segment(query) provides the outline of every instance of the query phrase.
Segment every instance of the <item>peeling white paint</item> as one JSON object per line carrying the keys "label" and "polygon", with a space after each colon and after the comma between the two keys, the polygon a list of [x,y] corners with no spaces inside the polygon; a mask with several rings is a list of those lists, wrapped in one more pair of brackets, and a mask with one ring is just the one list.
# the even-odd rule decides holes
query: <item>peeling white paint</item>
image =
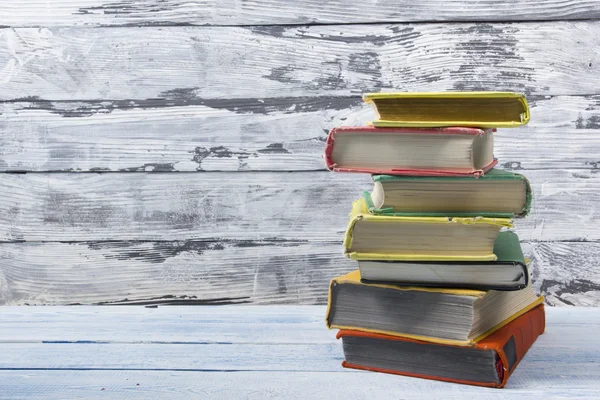
{"label": "peeling white paint", "polygon": [[453,0],[420,2],[402,1],[361,1],[341,0],[333,2],[324,2],[317,0],[308,0],[300,4],[284,0],[275,0],[266,2],[204,1],[183,2],[178,0],[145,0],[132,6],[128,3],[105,0],[45,0],[41,5],[39,0],[3,0],[2,23],[11,26],[84,26],[174,24],[220,25],[271,25],[275,24],[340,23],[435,21],[453,21],[542,20],[599,18],[600,14],[593,0],[567,0],[559,3],[551,0],[514,0],[510,1],[480,0],[465,7],[464,0]]}
{"label": "peeling white paint", "polygon": [[[0,66],[16,55],[20,61],[17,70],[19,79],[9,81],[0,93],[0,101],[44,94],[43,98],[57,100],[90,99],[133,99],[197,97],[204,98],[251,98],[318,95],[350,96],[368,91],[393,90],[429,91],[460,90],[509,90],[541,95],[600,94],[590,89],[600,86],[600,28],[594,21],[574,22],[557,21],[552,23],[525,22],[517,25],[504,23],[477,24],[471,23],[445,24],[313,26],[239,28],[183,27],[165,27],[160,29],[102,28],[51,28],[52,35],[25,28],[14,28],[15,35],[7,35],[14,48],[0,47]],[[582,53],[590,55],[584,64],[580,61]]]}

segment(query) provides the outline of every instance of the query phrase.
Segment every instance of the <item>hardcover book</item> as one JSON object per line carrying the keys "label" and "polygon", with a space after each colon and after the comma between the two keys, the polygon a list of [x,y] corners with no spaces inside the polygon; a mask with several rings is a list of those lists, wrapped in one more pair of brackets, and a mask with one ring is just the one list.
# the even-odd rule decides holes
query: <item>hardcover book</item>
{"label": "hardcover book", "polygon": [[457,383],[500,388],[505,386],[509,378],[535,341],[545,331],[545,320],[544,305],[540,304],[476,343],[471,347],[463,347],[430,343],[414,339],[347,330],[338,331],[337,337],[342,339],[345,359],[342,364],[344,367],[402,375]]}
{"label": "hardcover book", "polygon": [[519,291],[482,291],[463,289],[428,288],[420,287],[406,287],[388,284],[362,284],[359,271],[355,271],[331,280],[326,318],[327,326],[331,329],[346,329],[404,337],[430,342],[463,346],[470,346],[488,336],[499,328],[507,324],[541,303],[544,297],[537,297],[531,285]]}
{"label": "hardcover book", "polygon": [[476,216],[506,218],[523,217],[529,213],[532,200],[532,191],[529,182],[523,175],[494,168],[479,178],[454,176],[450,177],[422,177],[379,175],[373,175],[374,187],[373,192],[364,192],[364,198],[370,213],[377,215],[414,216]]}
{"label": "hardcover book", "polygon": [[497,164],[493,154],[493,130],[460,127],[429,129],[405,128],[342,127],[331,129],[327,139],[324,158],[328,169],[337,172],[358,172],[376,174],[423,176],[481,176]]}
{"label": "hardcover book", "polygon": [[475,261],[467,262],[432,262],[359,260],[358,264],[362,283],[389,283],[415,286],[457,288],[468,288],[480,290],[519,290],[525,288],[529,282],[529,276],[526,262],[521,249],[518,236],[512,232],[500,232],[496,240],[493,251],[497,257],[496,261],[479,262]]}
{"label": "hardcover book", "polygon": [[422,93],[377,93],[365,94],[363,98],[365,102],[373,104],[378,115],[376,120],[371,123],[377,127],[429,127],[462,126],[486,128],[509,127],[516,127],[527,124],[530,117],[528,104],[523,94],[508,92],[444,92]]}
{"label": "hardcover book", "polygon": [[469,217],[411,217],[371,215],[363,198],[354,202],[344,240],[344,251],[347,257],[357,260],[458,261],[494,261],[498,258],[493,252],[494,245],[499,232],[504,227],[512,227],[512,220],[503,218]]}

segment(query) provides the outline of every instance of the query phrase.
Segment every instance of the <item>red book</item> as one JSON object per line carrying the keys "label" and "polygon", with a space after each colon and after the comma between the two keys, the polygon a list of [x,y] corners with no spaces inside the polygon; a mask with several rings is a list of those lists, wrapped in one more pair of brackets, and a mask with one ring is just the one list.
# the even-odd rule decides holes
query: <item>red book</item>
{"label": "red book", "polygon": [[498,164],[493,154],[493,135],[495,129],[483,129],[464,127],[434,128],[386,128],[364,127],[339,127],[331,130],[326,141],[325,158],[328,169],[337,172],[354,172],[374,174],[423,176],[461,176],[468,175],[479,177]]}

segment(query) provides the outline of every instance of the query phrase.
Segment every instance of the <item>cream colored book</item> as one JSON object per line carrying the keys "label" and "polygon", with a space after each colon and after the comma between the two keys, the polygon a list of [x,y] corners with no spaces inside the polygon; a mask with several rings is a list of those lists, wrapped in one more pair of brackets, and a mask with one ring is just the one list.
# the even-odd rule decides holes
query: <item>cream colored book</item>
{"label": "cream colored book", "polygon": [[498,258],[493,252],[495,242],[501,228],[512,227],[512,220],[505,218],[468,217],[418,217],[382,216],[370,214],[364,198],[354,202],[349,224],[344,239],[344,251],[349,258],[357,260],[396,260],[429,261],[494,261]]}
{"label": "cream colored book", "polygon": [[467,346],[472,345],[543,302],[543,296],[537,296],[531,286],[519,291],[484,291],[461,289],[427,288],[381,284],[362,284],[359,271],[354,271],[331,280],[326,318],[327,326],[331,329],[345,329],[405,337],[429,342]]}

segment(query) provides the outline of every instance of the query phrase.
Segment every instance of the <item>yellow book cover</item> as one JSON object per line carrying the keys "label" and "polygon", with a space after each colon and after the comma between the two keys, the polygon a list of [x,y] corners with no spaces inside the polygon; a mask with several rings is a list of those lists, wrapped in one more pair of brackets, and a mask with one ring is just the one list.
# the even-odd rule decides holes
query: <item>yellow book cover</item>
{"label": "yellow book cover", "polygon": [[[536,296],[531,287],[518,291],[484,291],[465,289],[432,288],[377,284],[366,284],[361,282],[360,272],[356,270],[345,275],[331,279],[326,314],[326,324],[329,329],[344,329],[403,337],[435,343],[465,346],[470,346],[478,342],[543,302],[543,296]],[[379,329],[371,327],[336,324],[333,320],[334,306],[334,288],[340,285],[358,285],[364,287],[383,289],[389,289],[401,292],[414,292],[442,294],[464,297],[471,297],[477,300],[482,300],[487,296],[497,296],[497,300],[501,303],[510,296],[520,296],[519,300],[514,303],[524,305],[500,321],[476,336],[465,340],[459,340],[391,331],[383,328]],[[393,309],[401,309],[403,305],[395,301]],[[366,312],[371,312],[366,308],[377,302],[373,301],[361,309]],[[420,319],[426,319],[428,315],[422,315]],[[418,305],[410,302],[411,308]],[[349,306],[345,303],[342,307]],[[456,307],[460,307],[458,301]]]}
{"label": "yellow book cover", "polygon": [[512,227],[512,221],[507,218],[461,217],[431,217],[374,215],[369,213],[367,205],[364,198],[354,202],[344,240],[344,254],[354,260],[425,261],[495,261],[497,258],[493,251],[495,240],[502,227]]}
{"label": "yellow book cover", "polygon": [[365,102],[373,104],[378,115],[376,119],[371,124],[377,127],[445,127],[454,126],[488,128],[509,127],[517,127],[527,124],[530,118],[530,113],[527,101],[523,94],[510,92],[425,92],[409,93],[370,93],[363,96]]}

